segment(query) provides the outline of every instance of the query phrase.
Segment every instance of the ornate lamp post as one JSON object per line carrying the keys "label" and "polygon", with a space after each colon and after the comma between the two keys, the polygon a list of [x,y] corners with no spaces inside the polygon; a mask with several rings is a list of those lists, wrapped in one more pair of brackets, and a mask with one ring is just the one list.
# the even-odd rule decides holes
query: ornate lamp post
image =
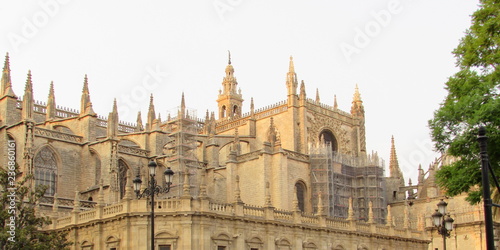
{"label": "ornate lamp post", "polygon": [[452,230],[453,226],[454,219],[451,218],[449,214],[446,213],[446,208],[448,204],[442,199],[441,200],[438,204],[437,203],[438,208],[432,216],[434,225],[438,228],[437,229],[438,233],[443,236],[443,249],[446,250],[446,237],[449,237]]}
{"label": "ornate lamp post", "polygon": [[154,243],[154,206],[155,208],[154,201],[154,196],[160,193],[168,193],[170,190],[170,185],[172,184],[171,180],[174,173],[169,167],[164,171],[164,175],[166,182],[166,186],[162,187],[158,185],[155,179],[155,174],[157,165],[155,161],[151,160],[148,164],[150,178],[148,182],[148,186],[141,194],[141,187],[142,181],[139,175],[133,180],[134,188],[137,198],[147,197],[151,197],[151,250],[155,250]]}

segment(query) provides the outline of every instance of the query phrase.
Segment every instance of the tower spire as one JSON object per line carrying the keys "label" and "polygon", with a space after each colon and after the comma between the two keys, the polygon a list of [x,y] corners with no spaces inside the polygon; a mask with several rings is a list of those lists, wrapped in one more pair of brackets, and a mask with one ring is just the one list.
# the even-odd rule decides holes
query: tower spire
{"label": "tower spire", "polygon": [[181,117],[184,117],[186,114],[186,108],[185,101],[184,92],[182,92],[181,103],[181,108],[180,113],[181,111]]}
{"label": "tower spire", "polygon": [[95,112],[93,111],[92,104],[90,98],[89,90],[88,85],[88,79],[87,74],[85,74],[83,87],[82,92],[81,101],[80,116],[91,115],[95,115]]}
{"label": "tower spire", "polygon": [[320,89],[316,88],[316,101],[315,99],[316,103],[320,103],[320,99],[319,90]]}
{"label": "tower spire", "polygon": [[295,72],[293,58],[294,57],[290,56],[289,68],[289,72],[287,73],[287,77],[286,84],[288,92],[288,96],[289,100],[293,96],[295,97],[297,94],[297,89],[298,83],[297,76]]}
{"label": "tower spire", "polygon": [[108,138],[115,138],[118,134],[118,125],[119,121],[117,108],[117,104],[116,97],[113,102],[113,108],[111,113],[110,111],[108,118],[107,131],[108,133],[107,134]]}
{"label": "tower spire", "polygon": [[150,97],[150,101],[147,118],[146,129],[147,131],[151,131],[153,127],[153,123],[156,118],[155,110],[153,100],[153,95],[152,93]]}
{"label": "tower spire", "polygon": [[404,185],[404,180],[403,175],[399,166],[399,165],[396,152],[394,140],[394,136],[392,136],[391,139],[391,147],[390,160],[389,167],[390,173],[390,177],[396,178],[400,179],[400,182],[403,187]]}
{"label": "tower spire", "polygon": [[137,116],[136,125],[136,132],[142,131],[144,130],[142,120],[142,116],[140,111],[139,111]]}
{"label": "tower spire", "polygon": [[338,109],[337,98],[335,94],[334,97],[334,109]]}
{"label": "tower spire", "polygon": [[361,95],[360,95],[358,86],[356,83],[355,92],[353,98],[351,110],[351,114],[355,116],[359,116],[364,117],[364,108],[363,103],[361,99]]}
{"label": "tower spire", "polygon": [[1,81],[0,93],[0,97],[2,97],[6,95],[9,96],[15,97],[15,95],[12,89],[12,86],[10,72],[10,68],[9,55],[10,54],[6,53],[3,71]]}
{"label": "tower spire", "polygon": [[228,63],[225,70],[226,75],[223,79],[222,85],[223,87],[219,94],[217,99],[219,110],[219,117],[220,119],[228,117],[232,118],[236,116],[241,116],[241,109],[243,101],[241,91],[238,91],[238,83],[236,77],[234,77],[234,68],[231,64],[231,58],[229,50],[229,54]]}
{"label": "tower spire", "polygon": [[27,79],[25,87],[22,105],[22,118],[26,120],[31,120],[33,117],[33,106],[34,108],[33,92],[32,79],[31,70],[28,71]]}
{"label": "tower spire", "polygon": [[46,119],[48,120],[53,119],[55,118],[56,110],[55,96],[54,89],[53,80],[50,85],[49,93],[48,98],[46,110]]}
{"label": "tower spire", "polygon": [[231,65],[231,54],[229,50],[228,51],[228,65]]}
{"label": "tower spire", "polygon": [[305,99],[306,97],[305,84],[303,80],[301,81],[300,90],[300,99]]}

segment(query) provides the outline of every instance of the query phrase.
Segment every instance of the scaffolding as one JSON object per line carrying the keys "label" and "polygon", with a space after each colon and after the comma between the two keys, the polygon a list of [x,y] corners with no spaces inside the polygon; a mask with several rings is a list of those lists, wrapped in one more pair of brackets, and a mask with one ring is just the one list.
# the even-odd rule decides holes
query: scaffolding
{"label": "scaffolding", "polygon": [[324,206],[329,216],[333,217],[348,218],[349,198],[353,197],[353,206],[356,218],[367,222],[369,210],[369,202],[372,201],[372,209],[375,221],[385,223],[386,203],[384,196],[385,184],[383,163],[378,158],[376,154],[366,157],[355,157],[341,154],[333,151],[330,144],[327,143],[310,148],[312,199],[313,207],[315,214],[318,210],[318,198],[321,193]]}
{"label": "scaffolding", "polygon": [[199,126],[199,122],[195,115],[195,112],[189,112],[184,108],[180,108],[176,117],[171,118],[169,114],[169,120],[166,123],[168,134],[168,142],[165,144],[164,149],[168,157],[166,159],[169,165],[175,173],[173,183],[177,184],[171,188],[170,194],[180,197],[184,194],[185,184],[187,174],[187,178],[190,195],[194,197],[198,196],[200,183],[200,171],[202,167],[196,156],[197,144],[196,135],[197,137]]}

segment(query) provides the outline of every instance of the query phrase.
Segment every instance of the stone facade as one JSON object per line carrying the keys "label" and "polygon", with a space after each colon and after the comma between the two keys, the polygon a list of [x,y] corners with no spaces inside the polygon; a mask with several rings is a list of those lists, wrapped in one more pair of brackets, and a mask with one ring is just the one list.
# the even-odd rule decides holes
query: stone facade
{"label": "stone facade", "polygon": [[[31,185],[45,185],[49,188],[38,209],[39,214],[51,216],[54,223],[46,230],[67,230],[74,249],[147,249],[149,238],[148,203],[143,199],[136,199],[132,189],[132,180],[138,175],[144,184],[148,182],[148,161],[155,160],[159,166],[157,173],[162,173],[168,166],[175,173],[170,192],[159,196],[154,204],[156,209],[155,238],[157,249],[428,249],[429,236],[422,223],[419,227],[398,226],[387,207],[388,197],[387,183],[394,190],[403,176],[384,177],[384,167],[376,154],[366,154],[364,106],[357,86],[349,113],[320,102],[318,92],[315,100],[307,97],[303,80],[299,86],[292,58],[286,80],[287,98],[265,108],[255,109],[252,98],[249,113],[242,113],[243,95],[239,89],[230,59],[217,100],[217,119],[215,112],[207,112],[204,119],[199,119],[187,108],[182,94],[180,109],[163,120],[156,113],[152,95],[144,124],[140,111],[136,124],[119,122],[116,101],[106,119],[93,111],[87,77],[84,78],[80,111],[57,106],[53,84],[46,103],[34,101],[32,76],[29,71],[22,99],[18,98],[12,90],[8,55],[5,61],[0,90],[0,143],[5,146],[8,140],[16,142],[16,162],[21,173],[32,173],[35,179]],[[1,159],[6,159],[7,149],[2,145]],[[157,183],[164,184],[161,174],[156,174]]]}

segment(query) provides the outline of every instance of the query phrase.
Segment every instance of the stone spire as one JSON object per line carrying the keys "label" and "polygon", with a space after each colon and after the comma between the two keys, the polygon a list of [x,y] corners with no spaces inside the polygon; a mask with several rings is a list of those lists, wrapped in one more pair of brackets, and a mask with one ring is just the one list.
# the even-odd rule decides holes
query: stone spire
{"label": "stone spire", "polygon": [[46,120],[54,119],[56,114],[56,104],[55,100],[54,87],[53,82],[51,82],[49,92],[47,104],[46,109]]}
{"label": "stone spire", "polygon": [[418,173],[418,185],[422,185],[424,181],[425,175],[425,173],[421,165],[422,164],[419,164]]}
{"label": "stone spire", "polygon": [[80,116],[91,115],[95,115],[95,112],[93,111],[92,104],[90,98],[89,90],[88,85],[88,78],[86,74],[84,78],[84,83],[82,91],[81,101]]}
{"label": "stone spire", "polygon": [[320,103],[320,99],[319,90],[320,89],[316,88],[316,97],[315,102],[319,104]]}
{"label": "stone spire", "polygon": [[143,131],[144,129],[144,127],[142,121],[142,116],[140,111],[139,110],[137,117],[136,123],[136,127],[135,131],[138,132]]}
{"label": "stone spire", "polygon": [[300,81],[300,92],[299,99],[301,100],[305,100],[306,98],[306,86],[304,82],[304,80]]}
{"label": "stone spire", "polygon": [[185,101],[184,92],[182,92],[181,103],[181,104],[179,112],[180,112],[179,114],[179,118],[184,118],[186,115],[186,106]]}
{"label": "stone spire", "polygon": [[410,222],[409,219],[409,214],[408,205],[405,205],[404,210],[404,211],[403,228],[406,229],[410,228],[409,227]]}
{"label": "stone spire", "polygon": [[112,112],[109,113],[107,127],[107,137],[110,138],[116,138],[116,137],[118,133],[118,126],[119,120],[118,115],[116,98],[115,97],[113,104],[113,108]]}
{"label": "stone spire", "polygon": [[288,96],[297,94],[297,89],[298,83],[297,76],[295,72],[294,67],[293,57],[291,56],[290,55],[289,70],[287,76],[286,84],[288,92]]}
{"label": "stone spire", "polygon": [[22,104],[22,119],[27,120],[32,120],[33,118],[33,111],[34,105],[33,94],[32,77],[30,69],[27,76],[27,77]]}
{"label": "stone spire", "polygon": [[253,97],[251,98],[250,109],[250,115],[253,117],[255,113],[255,109]]}
{"label": "stone spire", "polygon": [[[268,182],[266,182],[265,191],[265,207],[272,207],[272,200],[270,190],[270,183]],[[293,202],[294,202],[294,208],[298,209],[298,201],[296,197],[296,192],[295,194],[295,198]]]}
{"label": "stone spire", "polygon": [[243,203],[241,199],[240,183],[240,179],[239,175],[236,175],[236,188],[234,194],[234,199],[236,203]]}
{"label": "stone spire", "polygon": [[318,202],[317,207],[318,205],[317,211],[317,215],[322,216],[326,215],[325,214],[324,204],[322,196],[323,196],[322,192],[320,191],[318,195]]}
{"label": "stone spire", "polygon": [[79,191],[75,190],[75,194],[73,206],[73,212],[79,212],[80,210],[80,195]]}
{"label": "stone spire", "polygon": [[349,197],[348,210],[348,216],[347,220],[349,221],[353,221],[355,218],[354,210],[353,205],[353,201],[352,197]]}
{"label": "stone spire", "polygon": [[187,168],[184,173],[183,193],[182,197],[183,196],[185,198],[191,197],[190,192],[189,174],[189,170]]}
{"label": "stone spire", "polygon": [[15,95],[12,89],[12,85],[10,73],[10,69],[9,54],[7,53],[5,57],[5,59],[3,71],[1,80],[0,91],[0,97],[2,97],[6,95],[8,96],[15,97]]}
{"label": "stone spire", "polygon": [[369,201],[369,205],[368,218],[368,223],[373,224],[371,223],[375,223],[375,219],[373,211],[373,202],[371,201]]}
{"label": "stone spire", "polygon": [[392,227],[393,225],[393,220],[391,210],[391,206],[389,205],[387,205],[387,210],[386,225]]}
{"label": "stone spire", "polygon": [[364,108],[359,91],[358,85],[356,83],[355,92],[353,98],[351,110],[351,114],[354,116],[360,117],[364,117]]}
{"label": "stone spire", "polygon": [[392,136],[391,139],[391,150],[389,167],[390,173],[390,177],[400,179],[400,185],[404,186],[404,180],[402,172],[399,166],[399,165],[396,152],[394,140],[394,136]]}
{"label": "stone spire", "polygon": [[334,97],[334,106],[333,104],[334,109],[338,109],[337,98],[335,94]]}
{"label": "stone spire", "polygon": [[153,127],[153,123],[156,118],[156,115],[153,100],[153,94],[151,94],[150,98],[150,102],[148,111],[146,127],[146,131],[151,131]]}

